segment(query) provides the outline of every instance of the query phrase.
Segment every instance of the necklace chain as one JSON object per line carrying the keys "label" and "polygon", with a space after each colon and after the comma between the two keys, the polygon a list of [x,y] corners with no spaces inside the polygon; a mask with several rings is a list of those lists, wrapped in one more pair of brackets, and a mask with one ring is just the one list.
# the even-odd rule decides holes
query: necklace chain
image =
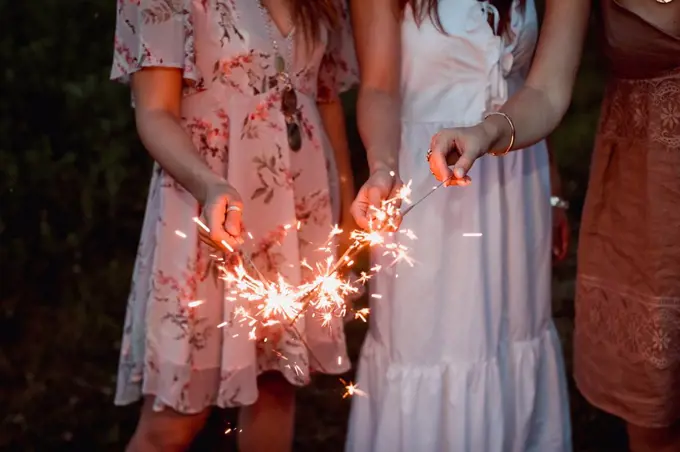
{"label": "necklace chain", "polygon": [[[295,32],[295,26],[291,23],[291,30],[284,38],[286,46],[286,58],[284,58],[279,49],[278,41],[276,39],[273,35],[273,31],[274,21],[269,11],[264,5],[262,0],[258,0],[258,4],[262,17],[264,21],[268,36],[271,42],[275,54],[274,57],[277,72],[284,80],[287,84],[292,84],[292,80],[294,68],[293,47]],[[286,70],[290,67],[291,71]]]}

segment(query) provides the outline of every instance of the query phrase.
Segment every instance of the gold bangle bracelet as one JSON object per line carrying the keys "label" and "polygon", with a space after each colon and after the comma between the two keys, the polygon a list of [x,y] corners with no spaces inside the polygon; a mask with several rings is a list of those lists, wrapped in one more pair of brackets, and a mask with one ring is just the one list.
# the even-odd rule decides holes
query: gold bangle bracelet
{"label": "gold bangle bracelet", "polygon": [[507,154],[511,151],[514,145],[516,132],[514,124],[511,118],[507,114],[498,111],[494,111],[489,113],[484,116],[484,121],[491,116],[496,115],[501,116],[506,119],[510,127],[511,131],[510,143],[506,149],[502,152],[490,152],[491,155],[499,157],[499,156],[503,156]]}

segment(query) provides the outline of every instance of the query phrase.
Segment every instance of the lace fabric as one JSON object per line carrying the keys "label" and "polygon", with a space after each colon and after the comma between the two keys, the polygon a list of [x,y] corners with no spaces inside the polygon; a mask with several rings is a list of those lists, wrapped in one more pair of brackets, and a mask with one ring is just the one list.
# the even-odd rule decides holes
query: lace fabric
{"label": "lace fabric", "polygon": [[[680,205],[680,177],[680,67],[652,78],[612,78],[607,87],[591,169],[591,176],[581,229],[576,305],[575,358],[575,377],[582,394],[595,405],[634,424],[647,427],[663,427],[680,420]],[[676,61],[680,62],[680,51],[676,50]]]}

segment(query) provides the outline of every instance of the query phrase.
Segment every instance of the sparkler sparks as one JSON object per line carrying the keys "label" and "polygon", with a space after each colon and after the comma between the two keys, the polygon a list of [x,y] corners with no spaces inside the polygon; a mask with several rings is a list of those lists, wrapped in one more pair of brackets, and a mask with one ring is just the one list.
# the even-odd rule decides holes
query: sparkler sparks
{"label": "sparkler sparks", "polygon": [[[297,286],[290,285],[281,275],[269,282],[260,274],[252,276],[243,263],[245,254],[241,252],[242,261],[232,266],[221,265],[222,277],[230,288],[228,300],[243,301],[236,310],[238,321],[246,322],[251,329],[250,338],[259,338],[258,330],[278,325],[284,328],[294,328],[299,316],[312,309],[322,326],[329,326],[333,318],[344,317],[347,310],[345,299],[360,292],[360,287],[382,268],[376,265],[353,282],[342,275],[349,271],[355,262],[356,254],[364,248],[382,247],[384,254],[393,257],[393,264],[402,261],[413,264],[408,254],[408,247],[401,243],[385,240],[386,236],[402,234],[409,239],[416,239],[412,231],[397,231],[401,218],[399,207],[402,202],[410,202],[410,183],[402,187],[394,197],[383,202],[381,208],[371,208],[368,230],[357,230],[349,232],[351,244],[339,258],[335,258],[334,238],[344,232],[335,225],[330,232],[328,240],[318,251],[322,253],[320,261],[314,266],[305,261],[300,264],[312,272],[312,277],[306,282]],[[195,223],[207,233],[209,228],[196,217]],[[354,314],[365,320],[368,313],[367,308]],[[290,225],[283,230],[294,229]],[[301,228],[299,222],[295,228]]]}
{"label": "sparkler sparks", "polygon": [[[202,235],[202,239],[218,250],[232,253],[227,259],[214,255],[228,292],[224,302],[236,303],[234,321],[248,325],[248,339],[266,341],[270,328],[281,328],[291,332],[293,337],[299,339],[309,351],[310,356],[320,363],[314,356],[296,327],[297,320],[310,309],[313,313],[312,320],[319,321],[322,326],[328,327],[334,318],[343,318],[347,312],[346,298],[359,293],[361,287],[384,268],[376,264],[353,281],[343,275],[348,274],[354,264],[357,253],[366,248],[381,248],[384,255],[393,257],[391,267],[400,261],[413,265],[406,246],[399,240],[391,240],[397,233],[409,240],[417,239],[411,230],[399,230],[402,217],[434,191],[437,187],[403,211],[399,209],[402,203],[410,204],[411,182],[400,188],[393,198],[383,201],[380,208],[370,207],[369,229],[349,231],[350,245],[339,258],[335,258],[335,237],[344,232],[337,226],[333,227],[325,244],[319,248],[320,257],[314,266],[303,260],[300,265],[310,271],[312,275],[306,282],[297,286],[290,284],[280,275],[268,281],[258,269],[248,254],[242,251],[238,253],[224,241],[218,244]],[[346,392],[343,398],[357,394],[365,395],[355,384],[343,382]],[[365,308],[353,311],[354,318],[366,322],[370,309]],[[211,231],[200,219],[194,217],[194,221],[207,235]],[[301,228],[301,222],[283,227],[284,232]],[[191,308],[200,306],[204,301],[199,300],[188,303]],[[176,231],[176,235],[181,238],[188,237],[182,231]],[[217,328],[228,326],[229,322],[221,322]],[[375,294],[373,298],[379,299],[381,295]],[[252,235],[246,234],[251,241]]]}
{"label": "sparkler sparks", "polygon": [[367,396],[367,394],[363,391],[358,388],[357,385],[351,382],[347,382],[343,379],[339,379],[341,383],[345,386],[345,392],[342,397],[343,399],[354,396],[355,395],[363,396]]}

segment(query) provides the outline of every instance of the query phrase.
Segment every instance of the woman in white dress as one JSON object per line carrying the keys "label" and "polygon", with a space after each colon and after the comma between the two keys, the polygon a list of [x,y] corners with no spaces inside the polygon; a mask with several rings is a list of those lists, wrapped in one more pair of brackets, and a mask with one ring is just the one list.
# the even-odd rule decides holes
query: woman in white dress
{"label": "woman in white dress", "polygon": [[[368,396],[354,398],[346,450],[350,452],[567,452],[572,448],[565,373],[560,344],[550,315],[551,247],[550,172],[546,143],[542,142],[524,151],[479,160],[459,188],[438,190],[403,219],[402,228],[413,230],[419,240],[408,244],[416,264],[400,263],[376,277],[370,289],[382,298],[372,298],[371,326],[359,362],[358,385]],[[366,226],[369,206],[387,197],[402,181],[412,180],[413,198],[419,198],[435,185],[426,159],[431,138],[441,129],[476,123],[503,103],[522,84],[531,60],[538,32],[534,0],[482,2],[476,0],[402,1],[390,0],[355,1],[352,9],[362,81],[358,104],[359,128],[368,152],[371,174],[352,207],[359,226]],[[374,262],[385,264],[377,254]]]}

